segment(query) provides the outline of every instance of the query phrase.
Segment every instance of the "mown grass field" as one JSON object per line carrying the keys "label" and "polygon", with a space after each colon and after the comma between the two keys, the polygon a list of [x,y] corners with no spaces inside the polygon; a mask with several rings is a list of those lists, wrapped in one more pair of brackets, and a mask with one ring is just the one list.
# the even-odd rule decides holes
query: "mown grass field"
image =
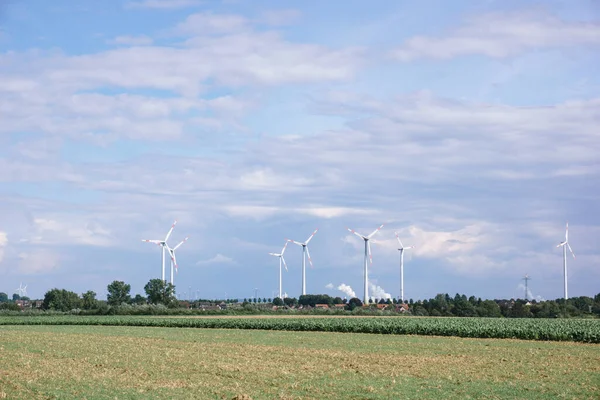
{"label": "mown grass field", "polygon": [[303,332],[108,326],[0,326],[0,398],[55,399],[159,398],[230,399],[244,395],[254,399],[472,399],[596,399],[600,397],[600,346],[596,344],[513,340],[509,339],[472,339],[449,337],[318,332]]}

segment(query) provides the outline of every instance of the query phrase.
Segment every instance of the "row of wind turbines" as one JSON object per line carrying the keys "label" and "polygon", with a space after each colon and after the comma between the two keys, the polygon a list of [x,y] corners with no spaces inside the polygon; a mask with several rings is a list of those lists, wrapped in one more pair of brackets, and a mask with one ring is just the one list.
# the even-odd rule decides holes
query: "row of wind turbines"
{"label": "row of wind turbines", "polygon": [[[301,242],[289,239],[285,239],[285,244],[280,253],[268,253],[272,256],[279,257],[279,297],[282,298],[282,264],[287,270],[287,265],[284,258],[284,254],[288,244],[291,242],[302,247],[302,295],[306,295],[306,259],[307,257],[312,269],[313,263],[308,248],[308,244],[318,231],[318,227],[309,237],[305,242]],[[364,240],[365,245],[364,260],[364,291],[363,302],[366,304],[369,298],[368,277],[368,259],[372,265],[372,258],[370,240],[373,236],[383,228],[384,223],[370,234],[365,236],[348,227],[347,230]],[[403,273],[404,251],[415,247],[411,246],[404,247],[397,232],[395,232],[396,237],[400,246],[398,249],[400,253],[400,296],[403,303],[404,301],[404,275]]]}
{"label": "row of wind turbines", "polygon": [[[306,259],[308,258],[311,268],[314,268],[308,247],[309,243],[318,231],[318,227],[308,238],[305,242],[301,242],[289,239],[285,239],[285,243],[280,253],[269,253],[269,255],[279,258],[279,298],[282,298],[282,266],[288,271],[284,256],[287,245],[291,242],[302,247],[302,295],[306,295]],[[178,268],[175,251],[189,239],[187,237],[174,247],[170,247],[167,242],[178,220],[174,221],[164,240],[152,240],[144,239],[141,241],[152,243],[162,247],[162,280],[165,281],[165,251],[169,253],[171,260],[171,267],[170,274],[171,282],[174,286],[174,269],[177,274]],[[369,288],[368,267],[372,262],[372,255],[370,242],[371,238],[383,228],[384,223],[368,235],[363,235],[347,227],[348,231],[362,239],[365,245],[364,252],[363,272],[364,276],[364,287],[363,302],[367,303],[369,299]],[[558,244],[557,247],[563,247],[564,300],[568,299],[567,264],[567,247],[575,259],[575,255],[568,241],[568,222],[566,223],[565,240]],[[399,245],[398,249],[400,258],[400,298],[404,303],[404,251],[415,248],[415,246],[404,246],[397,232],[394,232]]]}

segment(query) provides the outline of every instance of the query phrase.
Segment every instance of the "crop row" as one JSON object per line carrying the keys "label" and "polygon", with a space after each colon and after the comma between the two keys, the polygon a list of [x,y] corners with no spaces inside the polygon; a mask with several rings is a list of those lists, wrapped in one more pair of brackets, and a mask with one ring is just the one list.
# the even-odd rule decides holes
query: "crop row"
{"label": "crop row", "polygon": [[600,343],[600,320],[574,319],[514,319],[492,318],[436,318],[418,317],[414,318],[398,317],[380,318],[376,317],[368,318],[251,318],[167,318],[124,316],[32,316],[30,317],[0,317],[0,325],[92,325],[203,328],[279,330],[288,331],[313,331],[382,334],[453,336],[475,338],[508,338],[530,340],[568,341]]}

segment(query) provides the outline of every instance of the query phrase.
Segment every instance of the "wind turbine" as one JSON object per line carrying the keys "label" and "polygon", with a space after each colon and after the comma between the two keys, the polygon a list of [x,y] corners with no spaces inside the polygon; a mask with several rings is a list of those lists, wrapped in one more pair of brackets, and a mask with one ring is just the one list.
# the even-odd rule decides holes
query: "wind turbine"
{"label": "wind turbine", "polygon": [[567,300],[568,298],[568,292],[567,269],[567,246],[574,259],[575,257],[574,253],[568,242],[568,221],[566,224],[565,240],[557,245],[557,247],[563,247],[563,262],[564,284],[564,299]]}
{"label": "wind turbine", "polygon": [[269,253],[269,255],[279,257],[279,298],[282,299],[282,261],[285,268],[287,272],[288,270],[283,255],[287,246],[288,242],[287,239],[281,252],[282,253]]}
{"label": "wind turbine", "polygon": [[370,234],[371,235],[366,236],[362,235],[351,229],[347,227],[347,230],[354,234],[363,239],[365,243],[364,262],[364,296],[363,303],[368,305],[368,265],[367,256],[372,264],[372,258],[370,244],[369,240],[385,225],[383,223],[382,225]]}
{"label": "wind turbine", "polygon": [[318,227],[305,242],[298,242],[293,240],[285,239],[294,243],[302,247],[302,295],[306,295],[306,280],[305,269],[306,255],[308,255],[308,259],[312,268],[313,265],[307,245],[316,233],[318,232]]}
{"label": "wind turbine", "polygon": [[156,244],[160,246],[162,246],[162,280],[165,281],[165,248],[168,247],[167,242],[167,241],[171,234],[174,228],[177,223],[177,220],[175,220],[167,234],[164,240],[141,240],[144,242],[148,242]]}
{"label": "wind turbine", "polygon": [[23,288],[21,281],[19,288],[16,289],[16,292],[18,292],[19,296],[22,297],[27,294],[26,290],[27,286],[26,284]]}
{"label": "wind turbine", "polygon": [[404,251],[410,249],[414,248],[414,246],[412,246],[404,247],[401,241],[397,232],[395,232],[395,235],[397,239],[400,246],[399,250],[400,252],[400,278],[401,276],[400,283],[400,291],[402,303],[404,304],[404,292],[403,271],[403,267]]}
{"label": "wind turbine", "polygon": [[176,250],[183,244],[187,241],[189,237],[186,237],[186,238],[173,248],[171,248],[166,244],[165,244],[167,251],[168,251],[171,258],[171,267],[170,272],[171,284],[174,285],[174,278],[173,267],[175,267],[175,271],[177,272],[178,267],[175,254],[175,250]]}

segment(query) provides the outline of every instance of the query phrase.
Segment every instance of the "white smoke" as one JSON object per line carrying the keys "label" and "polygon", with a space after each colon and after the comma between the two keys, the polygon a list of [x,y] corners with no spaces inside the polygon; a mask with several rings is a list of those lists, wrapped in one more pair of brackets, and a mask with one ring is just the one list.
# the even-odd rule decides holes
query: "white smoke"
{"label": "white smoke", "polygon": [[334,287],[334,285],[332,283],[328,283],[325,287],[328,289],[333,289]]}
{"label": "white smoke", "polygon": [[341,291],[347,295],[347,297],[352,298],[356,297],[356,295],[352,288],[350,286],[343,283],[336,288]]}
{"label": "white smoke", "polygon": [[381,287],[372,283],[369,283],[369,284],[371,299],[392,299],[392,295],[388,293]]}
{"label": "white smoke", "polygon": [[[545,299],[541,296],[540,295],[534,296],[530,289],[527,286],[527,300],[535,300],[539,302],[540,301],[545,301]],[[522,292],[524,292],[526,288],[524,284],[519,284],[517,288],[518,289]],[[518,296],[519,298],[522,296]]]}

